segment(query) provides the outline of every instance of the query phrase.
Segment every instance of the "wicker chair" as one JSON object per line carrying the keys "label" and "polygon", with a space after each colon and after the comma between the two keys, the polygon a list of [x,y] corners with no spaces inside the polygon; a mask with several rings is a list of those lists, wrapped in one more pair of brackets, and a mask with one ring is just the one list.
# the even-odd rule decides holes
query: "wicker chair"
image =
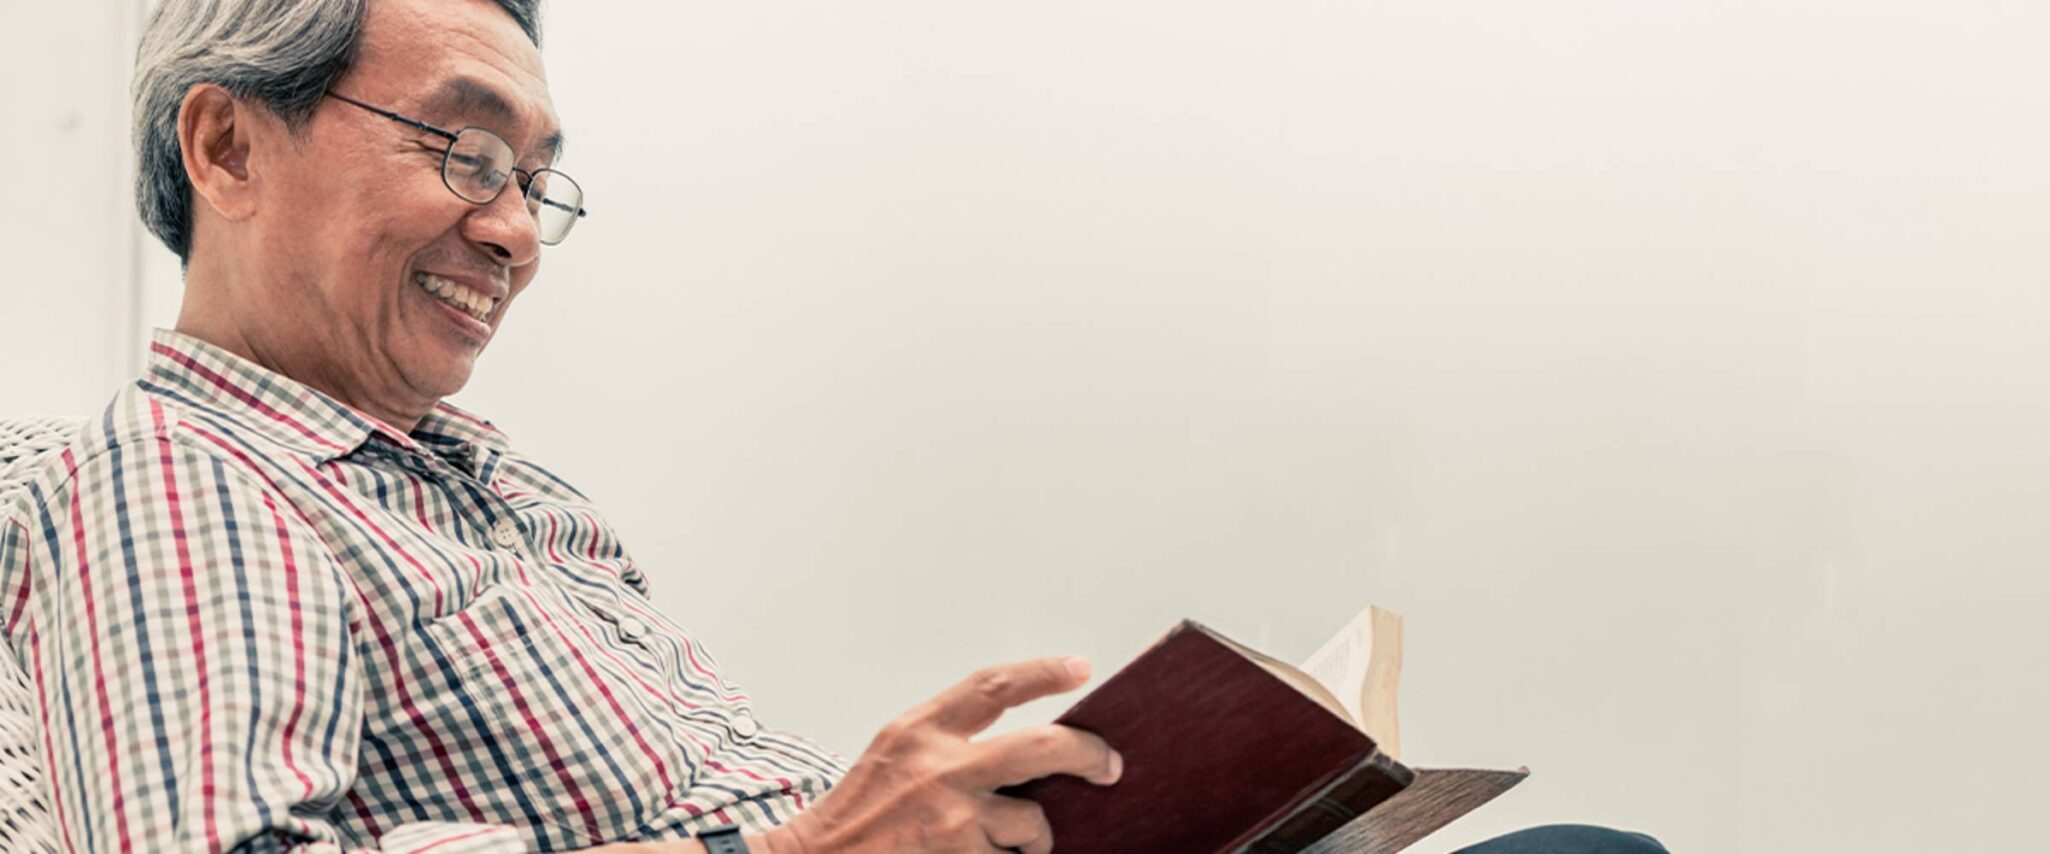
{"label": "wicker chair", "polygon": [[[0,652],[0,851],[37,853],[58,851],[56,829],[50,806],[50,794],[42,775],[42,749],[36,702],[31,685],[12,654]],[[70,444],[81,424],[77,420],[49,419],[0,420],[0,507],[4,505],[10,493],[21,487],[21,479],[47,456]]]}

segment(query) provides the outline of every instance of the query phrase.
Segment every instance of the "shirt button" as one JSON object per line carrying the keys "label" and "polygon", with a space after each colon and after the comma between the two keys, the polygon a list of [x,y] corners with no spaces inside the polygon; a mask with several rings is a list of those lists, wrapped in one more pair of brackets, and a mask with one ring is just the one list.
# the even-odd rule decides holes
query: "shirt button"
{"label": "shirt button", "polygon": [[760,731],[760,726],[751,715],[745,712],[741,712],[732,719],[731,727],[735,735],[744,740],[753,739]]}
{"label": "shirt button", "polygon": [[495,544],[504,549],[516,549],[522,542],[522,536],[518,524],[510,519],[502,519],[493,526],[490,536]]}
{"label": "shirt button", "polygon": [[648,632],[646,624],[635,618],[627,617],[620,620],[617,624],[618,631],[623,640],[634,641],[638,640]]}

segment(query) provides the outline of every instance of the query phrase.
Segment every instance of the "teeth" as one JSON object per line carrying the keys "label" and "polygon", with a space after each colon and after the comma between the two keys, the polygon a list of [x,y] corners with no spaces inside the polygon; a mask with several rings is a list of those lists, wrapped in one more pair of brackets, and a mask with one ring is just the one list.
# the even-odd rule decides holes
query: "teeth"
{"label": "teeth", "polygon": [[469,289],[449,280],[428,273],[417,273],[414,278],[415,283],[445,303],[456,307],[480,321],[486,321],[497,300]]}

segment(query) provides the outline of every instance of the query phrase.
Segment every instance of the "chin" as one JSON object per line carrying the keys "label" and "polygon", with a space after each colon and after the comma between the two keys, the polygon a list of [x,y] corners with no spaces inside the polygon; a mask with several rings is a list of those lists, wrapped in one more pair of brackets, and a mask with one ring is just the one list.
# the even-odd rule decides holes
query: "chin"
{"label": "chin", "polygon": [[453,395],[466,386],[474,371],[476,358],[481,349],[462,352],[444,352],[431,354],[410,363],[407,378],[409,385],[437,399],[441,399]]}

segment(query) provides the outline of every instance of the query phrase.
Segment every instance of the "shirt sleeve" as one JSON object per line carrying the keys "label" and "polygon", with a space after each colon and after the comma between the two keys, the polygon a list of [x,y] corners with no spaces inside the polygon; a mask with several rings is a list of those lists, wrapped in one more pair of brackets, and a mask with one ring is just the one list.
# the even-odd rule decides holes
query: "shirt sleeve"
{"label": "shirt sleeve", "polygon": [[[203,450],[161,436],[104,450],[82,461],[66,456],[69,478],[22,503],[0,560],[0,592],[23,605],[7,623],[8,639],[37,697],[46,773],[60,846],[71,851],[363,851],[370,840],[352,839],[336,821],[358,766],[364,694],[350,625],[359,608],[353,584],[317,534],[272,485]],[[513,827],[432,822],[392,827],[377,841],[385,852],[490,852],[527,850]]]}

